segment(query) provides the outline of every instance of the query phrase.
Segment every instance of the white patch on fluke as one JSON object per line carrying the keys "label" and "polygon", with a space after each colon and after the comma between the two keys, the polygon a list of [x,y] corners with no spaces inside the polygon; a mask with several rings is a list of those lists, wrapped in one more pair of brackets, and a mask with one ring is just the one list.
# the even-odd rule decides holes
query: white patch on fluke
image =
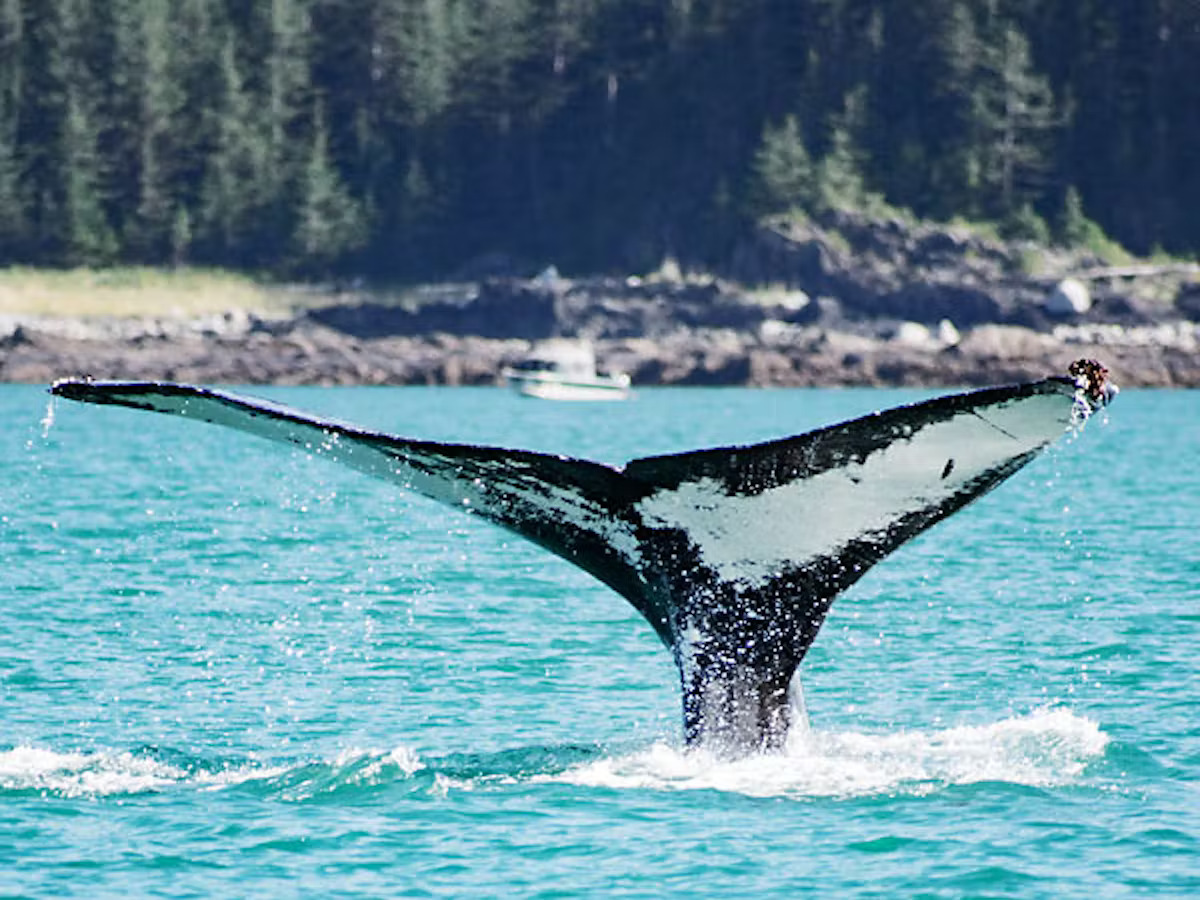
{"label": "white patch on fluke", "polygon": [[881,533],[903,516],[943,503],[970,481],[1005,462],[1039,448],[1062,435],[1071,422],[1072,406],[1062,396],[1032,395],[927,425],[871,454],[863,460],[749,495],[728,496],[721,481],[708,477],[656,492],[637,505],[647,525],[683,529],[699,549],[702,560],[724,579],[758,586],[785,568],[835,554],[852,541]]}

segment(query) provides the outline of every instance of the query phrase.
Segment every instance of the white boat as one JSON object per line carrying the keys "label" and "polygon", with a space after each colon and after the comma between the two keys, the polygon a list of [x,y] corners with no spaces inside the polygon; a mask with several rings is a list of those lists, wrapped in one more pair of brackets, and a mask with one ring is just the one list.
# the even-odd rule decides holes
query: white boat
{"label": "white boat", "polygon": [[578,341],[552,340],[537,344],[526,359],[512,366],[505,367],[501,373],[506,383],[524,396],[561,401],[615,401],[627,399],[631,393],[631,379],[627,373],[599,373],[596,369],[594,350],[589,343]]}

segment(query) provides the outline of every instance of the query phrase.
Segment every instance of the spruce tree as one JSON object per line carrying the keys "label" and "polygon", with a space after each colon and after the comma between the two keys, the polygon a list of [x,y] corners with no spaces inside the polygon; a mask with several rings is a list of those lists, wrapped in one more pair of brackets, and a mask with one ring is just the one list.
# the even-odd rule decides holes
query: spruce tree
{"label": "spruce tree", "polygon": [[1097,252],[1108,250],[1111,243],[1101,227],[1086,215],[1079,191],[1072,185],[1067,190],[1064,196],[1063,205],[1058,224],[1057,235],[1059,242],[1070,248],[1089,248]]}
{"label": "spruce tree", "polygon": [[752,215],[759,216],[782,212],[811,210],[815,202],[814,167],[803,137],[796,115],[787,115],[781,124],[774,126],[768,124],[764,129],[760,146],[754,158],[749,200]]}
{"label": "spruce tree", "polygon": [[287,252],[288,236],[295,224],[296,204],[290,188],[296,183],[305,158],[303,132],[304,111],[310,106],[312,87],[309,74],[309,55],[310,49],[308,0],[271,0],[261,6],[266,17],[264,29],[267,35],[263,63],[265,70],[259,105],[264,114],[261,127],[265,158],[260,184],[264,258],[271,263]]}
{"label": "spruce tree", "polygon": [[[28,251],[27,244],[28,237],[25,216],[25,198],[20,188],[19,162],[16,151],[16,145],[10,128],[0,125],[0,264],[23,261],[24,254]],[[5,110],[0,106],[0,118],[4,118]]]}
{"label": "spruce tree", "polygon": [[866,106],[865,87],[861,87],[846,96],[843,109],[832,121],[827,149],[818,164],[816,171],[816,203],[818,207],[828,210],[861,208],[866,198],[863,173],[864,166],[863,151],[856,137],[862,132]]}
{"label": "spruce tree", "polygon": [[301,197],[293,241],[294,269],[307,274],[326,274],[351,253],[361,248],[366,238],[366,223],[361,207],[346,189],[329,154],[327,127],[322,109],[318,106],[314,113],[313,137],[308,162],[305,168],[300,191]]}
{"label": "spruce tree", "polygon": [[63,156],[67,108],[67,86],[70,44],[61,0],[45,0],[22,8],[19,69],[20,73],[19,99],[16,108],[16,142],[21,170],[22,189],[26,197],[29,262],[54,263],[62,261],[66,228],[64,219],[66,162]]}
{"label": "spruce tree", "polygon": [[454,14],[456,4],[441,0],[399,0],[381,8],[380,37],[383,67],[381,77],[385,90],[380,99],[392,116],[418,139],[422,130],[438,119],[452,103],[455,88],[457,43],[462,38],[463,24]]}
{"label": "spruce tree", "polygon": [[264,188],[271,182],[267,175],[269,148],[261,127],[261,121],[252,107],[238,63],[234,35],[229,32],[221,55],[220,78],[211,108],[215,121],[214,145],[208,159],[200,200],[197,239],[214,257],[242,266],[252,266],[264,263],[263,247],[260,241],[263,212],[267,206]]}
{"label": "spruce tree", "polygon": [[139,16],[125,38],[134,45],[126,49],[129,59],[130,87],[135,103],[131,126],[134,130],[130,148],[135,165],[134,181],[129,190],[132,213],[126,221],[125,236],[129,254],[136,260],[154,263],[166,262],[172,258],[170,234],[176,211],[176,201],[172,183],[176,170],[179,148],[178,116],[183,100],[180,86],[172,79],[171,56],[173,51],[169,21],[172,10],[171,0],[139,0]]}
{"label": "spruce tree", "polygon": [[981,45],[976,74],[974,100],[975,145],[982,165],[981,182],[995,199],[997,212],[1003,215],[1018,210],[1037,196],[1049,163],[1046,147],[1047,134],[1058,124],[1053,96],[1046,78],[1036,70],[1031,58],[1028,41],[1015,25],[1006,23],[997,26],[993,40]]}
{"label": "spruce tree", "polygon": [[61,154],[65,167],[64,175],[62,252],[61,262],[70,265],[102,265],[113,262],[117,249],[116,238],[105,213],[102,191],[103,182],[96,142],[95,126],[74,88],[69,88],[67,99],[67,109],[62,138],[63,146]]}
{"label": "spruce tree", "polygon": [[174,222],[182,210],[187,210],[189,242],[197,261],[228,262],[219,255],[216,240],[208,239],[211,230],[201,211],[209,203],[208,215],[216,215],[205,192],[210,185],[211,161],[218,143],[218,132],[225,114],[225,93],[222,89],[227,74],[222,69],[223,54],[229,39],[229,28],[221,4],[208,0],[171,0],[168,22],[165,84],[169,84],[174,102],[171,112],[166,173]]}
{"label": "spruce tree", "polygon": [[23,25],[19,0],[0,0],[0,263],[20,261],[29,252],[26,213],[27,198],[21,187],[21,160],[18,144],[18,106],[21,100],[22,86],[22,60],[20,52]]}

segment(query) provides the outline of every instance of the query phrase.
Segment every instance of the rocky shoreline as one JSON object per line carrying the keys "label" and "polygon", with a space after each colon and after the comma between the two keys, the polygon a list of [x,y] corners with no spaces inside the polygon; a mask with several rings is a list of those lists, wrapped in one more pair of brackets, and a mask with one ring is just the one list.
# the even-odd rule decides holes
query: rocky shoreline
{"label": "rocky shoreline", "polygon": [[199,318],[67,318],[0,316],[0,381],[43,383],[65,376],[247,384],[494,384],[503,366],[521,360],[538,340],[563,337],[589,340],[602,368],[630,372],[635,386],[666,385],[971,385],[1040,377],[1084,356],[1100,358],[1124,386],[1200,386],[1200,267],[1184,264],[1106,266],[1099,260],[983,238],[970,230],[835,214],[823,221],[766,225],[740,246],[722,277],[686,278],[668,271],[653,278],[561,278],[552,268],[532,277],[506,274],[426,287],[387,303],[360,286],[341,288],[289,316],[266,316],[243,310]]}

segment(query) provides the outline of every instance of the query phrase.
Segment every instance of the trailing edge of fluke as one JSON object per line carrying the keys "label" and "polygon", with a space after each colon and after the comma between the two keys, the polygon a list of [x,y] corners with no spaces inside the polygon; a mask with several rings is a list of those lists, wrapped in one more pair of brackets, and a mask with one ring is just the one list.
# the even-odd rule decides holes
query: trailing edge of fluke
{"label": "trailing edge of fluke", "polygon": [[279,441],[388,480],[509,529],[582,568],[623,596],[646,618],[672,654],[681,678],[685,741],[727,755],[776,748],[783,742],[790,722],[789,684],[836,596],[897,547],[1001,483],[1117,393],[1100,363],[1080,359],[1065,376],[944,396],[777,440],[637,459],[621,467],[521,450],[413,440],[360,429],[228,392],[173,383],[61,380],[50,389],[58,397],[177,415]]}

